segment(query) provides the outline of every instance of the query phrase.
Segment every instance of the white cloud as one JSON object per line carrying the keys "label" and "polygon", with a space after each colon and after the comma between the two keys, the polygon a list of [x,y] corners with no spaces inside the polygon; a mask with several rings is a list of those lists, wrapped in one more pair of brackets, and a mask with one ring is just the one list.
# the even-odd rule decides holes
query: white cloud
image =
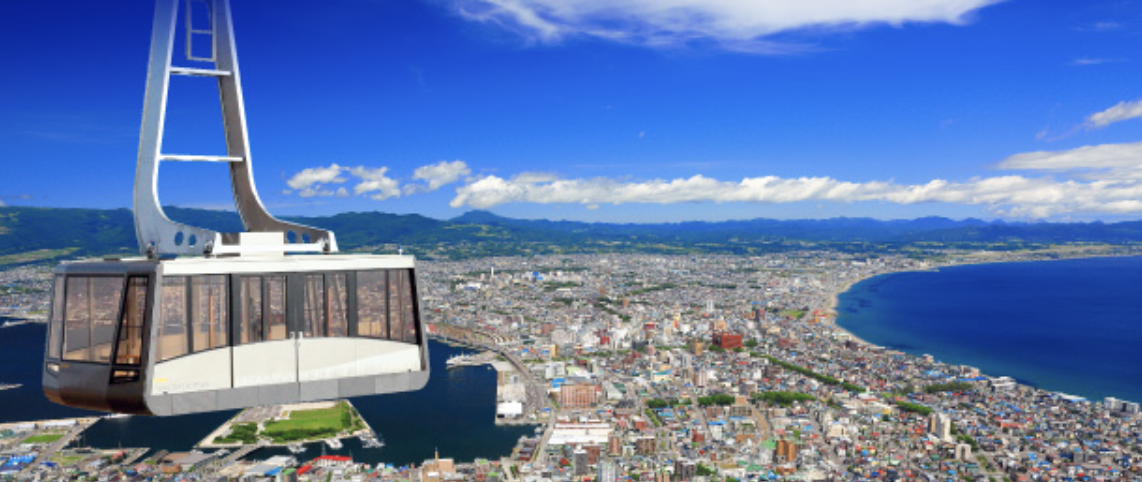
{"label": "white cloud", "polygon": [[400,189],[398,180],[387,177],[388,167],[370,168],[360,166],[349,168],[334,163],[327,167],[306,168],[289,179],[286,183],[292,188],[281,191],[284,195],[296,194],[303,198],[318,197],[350,197],[350,192],[346,187],[341,186],[334,189],[326,184],[342,184],[347,182],[348,178],[343,174],[347,173],[361,180],[353,188],[353,195],[367,195],[374,200],[383,200],[400,196]]}
{"label": "white cloud", "polygon": [[304,198],[317,197],[342,196],[348,194],[344,187],[335,190],[325,185],[330,184],[339,184],[348,181],[342,174],[346,168],[334,163],[327,167],[317,167],[304,169],[287,180],[287,185],[293,190],[283,190],[283,194],[289,195],[296,191],[299,196]]}
{"label": "white cloud", "polygon": [[1079,27],[1076,30],[1087,32],[1102,32],[1113,31],[1122,29],[1125,26],[1119,22],[1107,21],[1099,22]]}
{"label": "white cloud", "polygon": [[513,181],[517,182],[526,183],[553,182],[560,178],[557,174],[546,172],[533,172],[530,171],[526,172],[522,172],[513,177]]}
{"label": "white cloud", "polygon": [[568,36],[586,36],[650,46],[675,46],[692,41],[712,41],[726,49],[764,53],[780,53],[798,49],[796,45],[773,42],[764,38],[779,33],[807,29],[836,28],[848,29],[878,24],[898,25],[915,22],[962,24],[972,12],[1001,0],[887,0],[865,1],[805,0],[453,0],[462,16],[473,20],[498,24],[518,31],[534,41],[553,42]]}
{"label": "white cloud", "polygon": [[335,163],[327,167],[322,167],[308,168],[299,172],[287,181],[287,185],[293,189],[298,190],[302,190],[317,185],[333,183],[343,183],[347,180],[341,176],[343,168]]}
{"label": "white cloud", "polygon": [[1142,98],[1131,102],[1123,101],[1103,111],[1090,115],[1087,119],[1084,125],[1089,130],[1103,128],[1115,123],[1131,119],[1142,119]]}
{"label": "white cloud", "polygon": [[352,175],[359,178],[361,182],[354,186],[354,194],[359,195],[367,194],[371,198],[375,200],[385,200],[391,198],[399,197],[401,193],[399,183],[397,180],[387,177],[388,167],[370,168],[359,166],[349,170]]}
{"label": "white cloud", "polygon": [[699,175],[671,180],[657,179],[638,182],[623,182],[608,178],[575,179],[543,178],[523,175],[510,179],[489,175],[472,181],[458,189],[451,206],[484,209],[507,203],[581,204],[592,210],[600,203],[622,204],[626,203],[741,202],[775,204],[808,201],[859,202],[875,201],[899,204],[944,203],[983,206],[1000,216],[1037,218],[1076,213],[1142,213],[1142,143],[1116,145],[1090,146],[1067,151],[1026,153],[1009,157],[998,164],[999,169],[1041,171],[1074,174],[1079,178],[1058,180],[1053,177],[1030,177],[1012,174],[957,182],[937,179],[923,184],[902,184],[891,181],[851,182],[825,177],[782,178],[773,176],[745,178],[739,181],[723,181]]}
{"label": "white cloud", "polygon": [[1040,151],[1017,154],[1006,158],[996,166],[1001,169],[1018,170],[1041,170],[1061,172],[1073,172],[1086,173],[1090,171],[1105,171],[1109,173],[1096,172],[1081,175],[1082,177],[1137,178],[1142,179],[1142,157],[1142,142],[1085,146],[1063,151]]}
{"label": "white cloud", "polygon": [[1109,63],[1123,62],[1123,59],[1107,58],[1097,58],[1084,57],[1080,58],[1077,58],[1071,61],[1071,65],[1076,66],[1082,66],[1099,65]]}
{"label": "white cloud", "polygon": [[311,187],[302,188],[298,193],[299,196],[304,198],[315,197],[325,197],[334,196],[338,193],[336,191],[329,189]]}
{"label": "white cloud", "polygon": [[[1001,217],[1036,218],[1075,214],[1142,214],[1142,142],[1085,146],[1066,150],[1026,152],[1010,156],[995,164],[996,169],[1016,172],[990,177],[979,177],[960,182],[938,179],[916,184],[899,183],[891,179],[862,182],[843,181],[829,177],[784,178],[773,176],[746,177],[738,181],[726,181],[699,175],[683,178],[634,181],[606,177],[565,179],[553,173],[527,171],[504,177],[489,175],[467,179],[451,201],[451,206],[484,209],[511,203],[560,204],[580,204],[591,210],[602,204],[710,202],[762,203],[771,204],[813,201],[852,202],[880,202],[900,204],[941,203],[982,206]],[[389,176],[389,167],[346,167],[334,165],[306,169],[289,179],[286,194],[294,193],[302,197],[330,197],[367,196],[378,201],[402,196],[401,182]],[[471,176],[471,168],[462,161],[443,161],[416,169],[414,179],[423,183],[414,192],[433,190]],[[348,182],[350,177],[359,179],[351,191],[345,186],[328,186]]]}
{"label": "white cloud", "polygon": [[435,191],[444,186],[458,181],[471,174],[471,170],[464,161],[456,160],[450,162],[444,161],[420,167],[414,171],[413,179],[426,182],[423,184],[410,184],[405,186],[405,193],[409,194]]}

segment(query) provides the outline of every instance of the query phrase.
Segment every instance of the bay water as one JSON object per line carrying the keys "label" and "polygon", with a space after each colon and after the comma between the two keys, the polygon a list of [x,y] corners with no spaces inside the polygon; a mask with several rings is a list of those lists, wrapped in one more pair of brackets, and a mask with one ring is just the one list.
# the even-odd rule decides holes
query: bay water
{"label": "bay water", "polygon": [[854,285],[839,297],[837,324],[870,343],[917,355],[929,354],[943,362],[973,366],[990,376],[1006,376],[1045,389],[1099,400],[1107,396],[1142,402],[1142,257],[1117,257],[1048,261],[1000,263],[959,266],[930,271],[894,273],[870,278]]}

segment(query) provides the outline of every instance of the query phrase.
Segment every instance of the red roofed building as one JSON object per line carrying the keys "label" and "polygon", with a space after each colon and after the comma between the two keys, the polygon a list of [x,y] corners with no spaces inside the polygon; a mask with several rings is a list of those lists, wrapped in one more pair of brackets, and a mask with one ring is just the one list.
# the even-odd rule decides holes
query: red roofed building
{"label": "red roofed building", "polygon": [[311,463],[318,467],[348,467],[354,464],[351,458],[346,456],[325,455],[315,458]]}

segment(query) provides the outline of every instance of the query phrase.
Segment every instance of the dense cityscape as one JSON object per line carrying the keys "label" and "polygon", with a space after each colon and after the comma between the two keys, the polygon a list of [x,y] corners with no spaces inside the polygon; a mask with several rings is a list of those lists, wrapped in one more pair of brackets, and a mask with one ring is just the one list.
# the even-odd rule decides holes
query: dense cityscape
{"label": "dense cityscape", "polygon": [[228,0],[160,0],[149,2],[9,2],[7,93],[0,111],[0,149],[8,178],[0,203],[0,482],[1142,482],[1142,159],[1136,52],[1142,18],[1133,0],[1048,1],[960,0],[631,0],[433,0],[422,2],[232,2]]}
{"label": "dense cityscape", "polygon": [[[836,296],[854,283],[882,273],[930,269],[959,264],[1105,254],[1079,249],[1041,253],[935,252],[919,256],[879,256],[815,251],[752,256],[680,255],[561,255],[422,262],[419,271],[422,311],[431,337],[483,352],[449,361],[450,365],[491,364],[497,372],[497,423],[535,425],[535,435],[521,438],[513,451],[497,459],[457,460],[442,452],[413,465],[364,464],[342,454],[306,459],[285,456],[259,457],[258,443],[175,453],[145,449],[79,449],[72,443],[95,419],[20,422],[0,425],[0,480],[357,480],[595,481],[894,480],[1044,481],[1053,480],[1142,480],[1142,416],[1137,403],[1114,399],[1096,400],[1024,386],[1004,376],[866,344],[835,325]],[[35,319],[47,313],[50,266],[35,263],[0,272],[4,316]]]}

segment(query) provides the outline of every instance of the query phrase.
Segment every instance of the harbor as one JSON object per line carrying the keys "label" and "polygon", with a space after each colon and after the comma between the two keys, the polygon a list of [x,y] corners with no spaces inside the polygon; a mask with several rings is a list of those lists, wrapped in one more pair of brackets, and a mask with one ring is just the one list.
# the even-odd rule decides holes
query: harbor
{"label": "harbor", "polygon": [[486,350],[475,354],[464,353],[449,358],[446,365],[449,369],[472,366],[489,365],[497,372],[495,425],[530,425],[546,423],[551,412],[545,384],[535,378],[525,364],[513,353],[512,348],[519,344],[518,340],[509,341],[503,335],[472,331],[453,325],[429,324],[429,333],[435,340],[455,346]]}

